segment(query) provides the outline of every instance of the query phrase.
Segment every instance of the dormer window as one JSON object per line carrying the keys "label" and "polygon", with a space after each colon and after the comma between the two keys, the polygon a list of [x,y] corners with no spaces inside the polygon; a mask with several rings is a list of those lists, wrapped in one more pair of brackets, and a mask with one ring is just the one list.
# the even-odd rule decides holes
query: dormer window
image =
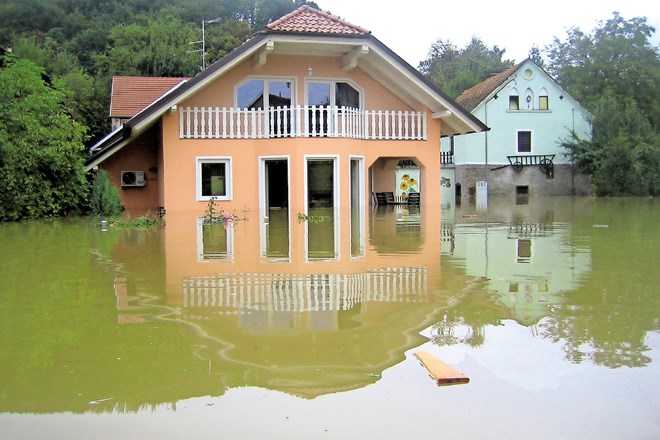
{"label": "dormer window", "polygon": [[513,88],[510,93],[509,96],[509,110],[518,110],[520,109],[519,96],[517,89]]}

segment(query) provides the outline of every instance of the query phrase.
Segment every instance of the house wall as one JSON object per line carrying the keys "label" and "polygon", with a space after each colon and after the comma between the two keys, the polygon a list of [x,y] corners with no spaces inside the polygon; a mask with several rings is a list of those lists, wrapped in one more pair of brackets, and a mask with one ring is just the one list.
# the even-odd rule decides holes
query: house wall
{"label": "house wall", "polygon": [[[591,195],[591,179],[589,175],[580,172],[573,165],[567,164],[554,165],[553,175],[551,179],[540,170],[539,166],[527,166],[517,172],[510,166],[488,170],[488,194],[493,195],[516,195],[516,186],[527,186],[530,196],[586,195]],[[481,181],[485,179],[484,165],[457,165],[455,169],[457,182],[466,182],[467,186],[461,183],[461,192],[463,196],[468,196],[471,192],[471,188],[475,188],[476,181]]]}
{"label": "house wall", "polygon": [[[284,156],[289,157],[290,181],[290,208],[295,212],[305,212],[304,199],[304,183],[305,155],[336,157],[339,163],[340,206],[349,206],[350,157],[363,156],[365,165],[364,186],[367,191],[394,191],[395,180],[394,168],[400,159],[413,159],[422,170],[421,187],[423,200],[440,205],[439,142],[441,127],[441,120],[433,120],[428,112],[428,141],[407,141],[318,138],[237,139],[179,139],[178,113],[165,113],[162,118],[163,135],[162,176],[162,203],[168,211],[194,211],[203,214],[208,202],[196,200],[196,157],[229,157],[232,162],[232,200],[218,202],[221,208],[227,210],[257,209],[259,205],[259,157]],[[348,72],[341,71],[339,58],[271,56],[262,68],[254,70],[251,59],[239,65],[192,97],[179,104],[179,108],[190,106],[234,106],[235,87],[249,77],[292,78],[297,92],[293,102],[304,105],[304,91],[310,65],[313,72],[312,79],[348,80],[361,90],[365,108],[384,110],[413,110],[388,90],[359,69]],[[374,189],[370,183],[366,170],[379,160],[384,161],[374,174]]]}
{"label": "house wall", "polygon": [[[476,181],[485,179],[484,164],[488,164],[489,174],[489,194],[506,194],[518,184],[530,185],[530,192],[551,195],[584,194],[590,191],[589,177],[579,173],[570,166],[569,160],[560,144],[574,131],[582,138],[590,138],[589,114],[544,72],[529,60],[521,66],[514,78],[492,97],[472,112],[492,130],[486,132],[469,134],[455,137],[455,158],[457,182],[461,184],[464,195],[468,194],[469,188],[475,188]],[[547,179],[537,166],[524,167],[523,171],[516,173],[510,168],[507,156],[520,155],[553,155],[555,170],[554,179]],[[522,130],[532,132],[531,153],[521,153],[517,151],[517,133]],[[514,88],[518,91],[521,110],[509,110],[509,96]],[[549,110],[538,110],[539,96],[542,89],[546,90],[549,100]],[[528,106],[525,98],[527,89],[532,91],[533,97]],[[524,73],[528,69],[532,71],[531,77],[527,77]],[[448,141],[445,142],[444,150],[448,150]],[[505,165],[506,169],[495,169]]]}
{"label": "house wall", "polygon": [[[121,154],[115,154],[102,163],[101,167],[109,172],[111,183],[117,188],[125,209],[133,213],[142,213],[150,210],[154,211],[160,206],[161,194],[162,165],[160,157],[160,145],[161,141],[160,124],[156,124],[124,148]],[[145,175],[146,185],[142,187],[121,187],[121,171],[143,171]]]}

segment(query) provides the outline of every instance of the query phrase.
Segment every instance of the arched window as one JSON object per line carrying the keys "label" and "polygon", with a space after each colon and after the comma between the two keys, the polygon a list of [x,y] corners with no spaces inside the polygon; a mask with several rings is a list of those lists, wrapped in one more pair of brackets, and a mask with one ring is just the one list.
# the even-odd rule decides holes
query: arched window
{"label": "arched window", "polygon": [[534,105],[534,95],[531,89],[529,87],[525,92],[525,103],[524,105],[526,110],[532,110]]}
{"label": "arched window", "polygon": [[539,110],[549,110],[549,102],[548,93],[546,89],[544,88],[543,87],[539,93]]}
{"label": "arched window", "polygon": [[519,94],[516,88],[512,88],[509,95],[509,110],[519,110],[520,108],[519,98]]}

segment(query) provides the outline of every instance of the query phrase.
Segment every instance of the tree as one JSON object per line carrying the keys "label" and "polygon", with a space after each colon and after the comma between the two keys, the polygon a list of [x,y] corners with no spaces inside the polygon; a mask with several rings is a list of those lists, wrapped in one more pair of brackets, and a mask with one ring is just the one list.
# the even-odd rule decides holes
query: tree
{"label": "tree", "polygon": [[117,188],[111,184],[108,171],[101,169],[96,174],[92,188],[90,200],[90,209],[93,215],[116,217],[124,210]]}
{"label": "tree", "polygon": [[563,143],[573,161],[581,170],[593,174],[593,181],[597,195],[656,195],[660,186],[660,137],[657,130],[660,119],[659,95],[660,87],[660,60],[658,49],[650,44],[649,39],[655,30],[646,24],[646,18],[635,18],[626,22],[616,11],[613,18],[603,23],[590,34],[585,34],[577,28],[569,29],[567,40],[563,42],[557,38],[545,49],[549,60],[547,68],[564,88],[593,114],[591,139],[579,139],[575,136]]}
{"label": "tree", "polygon": [[501,59],[506,51],[497,47],[489,48],[477,37],[473,37],[469,44],[464,49],[459,49],[448,41],[437,40],[430,49],[426,60],[420,63],[418,69],[453,99],[458,97],[462,92],[484,80],[490,75],[513,65],[513,61]]}
{"label": "tree", "polygon": [[252,36],[252,31],[249,27],[246,22],[237,20],[231,18],[223,20],[219,25],[216,25],[207,27],[205,36],[206,40],[206,65],[209,65],[223,57],[248,39]]}
{"label": "tree", "polygon": [[579,28],[569,29],[566,41],[560,41],[556,36],[551,44],[544,49],[549,60],[547,69],[569,93],[588,109],[593,108],[604,93],[610,90],[617,99],[632,98],[656,131],[660,122],[660,104],[657,99],[660,88],[660,60],[658,48],[651,45],[650,38],[656,29],[646,24],[646,18],[633,18],[627,22],[615,11],[612,18],[603,23],[590,34],[583,33]]}
{"label": "tree", "polygon": [[0,58],[0,220],[15,220],[64,215],[78,209],[85,199],[88,187],[83,162],[85,127],[73,120],[63,103],[64,94],[53,87],[43,69],[28,60],[20,60],[11,55],[5,55]]}
{"label": "tree", "polygon": [[98,58],[98,62],[104,65],[103,70],[111,75],[164,76],[168,77],[187,76],[193,76],[198,70],[199,64],[197,55],[191,51],[190,43],[199,39],[197,26],[192,23],[184,23],[172,16],[156,18],[145,16],[138,16],[133,24],[119,25],[112,28],[109,35],[110,47],[105,55]]}
{"label": "tree", "polygon": [[571,160],[582,170],[593,175],[593,181],[596,194],[600,196],[645,195],[656,195],[660,189],[660,136],[651,128],[650,124],[633,99],[629,98],[622,99],[615,96],[613,92],[607,91],[596,103],[593,110],[592,139],[580,139],[575,135],[561,144],[568,150]]}

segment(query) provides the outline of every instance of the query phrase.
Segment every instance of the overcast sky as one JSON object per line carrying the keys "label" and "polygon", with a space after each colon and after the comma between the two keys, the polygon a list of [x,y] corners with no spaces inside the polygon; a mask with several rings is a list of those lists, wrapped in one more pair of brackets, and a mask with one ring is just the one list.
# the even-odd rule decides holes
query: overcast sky
{"label": "overcast sky", "polygon": [[449,41],[459,48],[464,48],[473,35],[479,37],[489,47],[497,46],[506,50],[504,58],[519,62],[527,58],[530,48],[535,45],[542,49],[556,37],[565,42],[568,28],[579,27],[584,33],[590,33],[598,25],[598,21],[605,21],[612,17],[612,11],[618,11],[626,21],[634,17],[647,17],[647,23],[657,29],[651,40],[657,45],[659,41],[660,7],[651,0],[601,0],[597,1],[571,0],[554,0],[549,2],[521,1],[498,2],[483,0],[463,0],[453,1],[431,0],[314,0],[321,8],[353,24],[370,30],[373,35],[414,67],[425,59],[432,44],[439,39]]}

